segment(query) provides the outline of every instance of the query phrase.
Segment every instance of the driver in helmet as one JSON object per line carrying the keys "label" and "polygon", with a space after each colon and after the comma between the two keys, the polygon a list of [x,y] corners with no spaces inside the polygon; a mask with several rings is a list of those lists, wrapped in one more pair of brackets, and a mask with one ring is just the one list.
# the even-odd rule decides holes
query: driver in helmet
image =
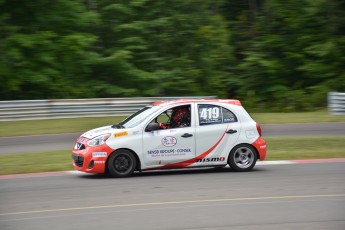
{"label": "driver in helmet", "polygon": [[168,124],[158,123],[159,127],[159,129],[179,128],[182,127],[188,127],[190,126],[191,118],[190,106],[188,105],[186,106],[181,106],[173,109],[173,111],[170,120],[170,124]]}

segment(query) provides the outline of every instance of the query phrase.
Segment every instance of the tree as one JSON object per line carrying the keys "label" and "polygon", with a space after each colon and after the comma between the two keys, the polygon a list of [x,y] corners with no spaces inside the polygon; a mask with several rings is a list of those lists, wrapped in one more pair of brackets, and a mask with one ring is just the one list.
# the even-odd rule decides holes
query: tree
{"label": "tree", "polygon": [[[306,0],[302,1],[294,0],[288,2],[280,0],[265,1],[254,22],[249,24],[244,31],[240,29],[235,32],[235,37],[246,37],[245,42],[239,42],[241,49],[237,50],[238,64],[236,70],[239,75],[238,88],[237,94],[252,106],[260,105],[273,110],[306,110],[316,107],[321,107],[325,105],[327,91],[334,89],[344,90],[344,73],[342,53],[344,49],[342,42],[344,36],[339,36],[342,32],[343,23],[334,18],[341,14],[344,5],[336,1],[327,1],[323,0],[313,1]],[[243,23],[249,20],[236,20]],[[334,82],[339,83],[336,87]]]}
{"label": "tree", "polygon": [[88,11],[81,1],[56,0],[52,2],[47,0],[27,1],[5,1],[0,2],[1,14],[1,22],[2,34],[0,38],[1,56],[0,77],[1,83],[0,97],[3,99],[27,99],[58,98],[86,96],[88,91],[80,88],[80,82],[84,81],[90,71],[90,65],[96,55],[93,51],[92,44],[96,41],[96,37],[88,32],[88,27],[97,21],[96,15]]}
{"label": "tree", "polygon": [[100,64],[96,69],[95,73],[110,84],[116,83],[116,90],[111,91],[113,96],[126,95],[141,95],[145,96],[168,95],[182,96],[187,95],[202,95],[216,93],[224,96],[224,80],[228,75],[228,65],[231,56],[228,41],[229,33],[226,27],[226,22],[217,11],[217,6],[207,1],[143,1],[118,1],[114,3],[106,1],[99,5],[99,9],[102,19],[102,25],[97,35],[101,38],[99,46],[101,53]]}

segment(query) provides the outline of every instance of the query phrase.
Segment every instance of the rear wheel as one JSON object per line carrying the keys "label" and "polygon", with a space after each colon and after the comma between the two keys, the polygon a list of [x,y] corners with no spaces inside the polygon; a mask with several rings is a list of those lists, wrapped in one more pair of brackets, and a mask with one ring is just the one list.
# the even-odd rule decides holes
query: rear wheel
{"label": "rear wheel", "polygon": [[107,164],[108,173],[113,177],[128,177],[132,175],[136,167],[136,159],[133,153],[127,150],[119,150],[115,152],[109,157]]}
{"label": "rear wheel", "polygon": [[233,170],[242,172],[245,171],[249,171],[255,166],[257,159],[257,155],[255,150],[252,146],[245,144],[241,144],[237,146],[230,152],[229,158],[229,162],[228,162],[230,166]]}

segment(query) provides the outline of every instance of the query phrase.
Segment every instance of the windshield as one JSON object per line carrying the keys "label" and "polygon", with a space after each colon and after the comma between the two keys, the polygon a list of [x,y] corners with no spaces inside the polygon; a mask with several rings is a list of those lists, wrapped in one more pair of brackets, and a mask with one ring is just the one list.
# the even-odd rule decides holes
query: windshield
{"label": "windshield", "polygon": [[127,118],[123,121],[118,124],[117,126],[121,126],[125,128],[130,128],[134,127],[138,125],[143,121],[149,116],[160,109],[162,107],[158,106],[146,106],[132,115]]}

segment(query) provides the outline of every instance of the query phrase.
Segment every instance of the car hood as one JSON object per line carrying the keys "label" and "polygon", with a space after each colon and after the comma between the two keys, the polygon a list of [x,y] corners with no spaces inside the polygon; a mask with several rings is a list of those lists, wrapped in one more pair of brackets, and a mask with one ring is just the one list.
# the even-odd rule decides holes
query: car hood
{"label": "car hood", "polygon": [[88,131],[81,135],[86,138],[91,139],[95,137],[103,134],[112,133],[114,132],[114,128],[111,127],[113,126],[103,126],[105,127],[101,127],[94,129]]}

